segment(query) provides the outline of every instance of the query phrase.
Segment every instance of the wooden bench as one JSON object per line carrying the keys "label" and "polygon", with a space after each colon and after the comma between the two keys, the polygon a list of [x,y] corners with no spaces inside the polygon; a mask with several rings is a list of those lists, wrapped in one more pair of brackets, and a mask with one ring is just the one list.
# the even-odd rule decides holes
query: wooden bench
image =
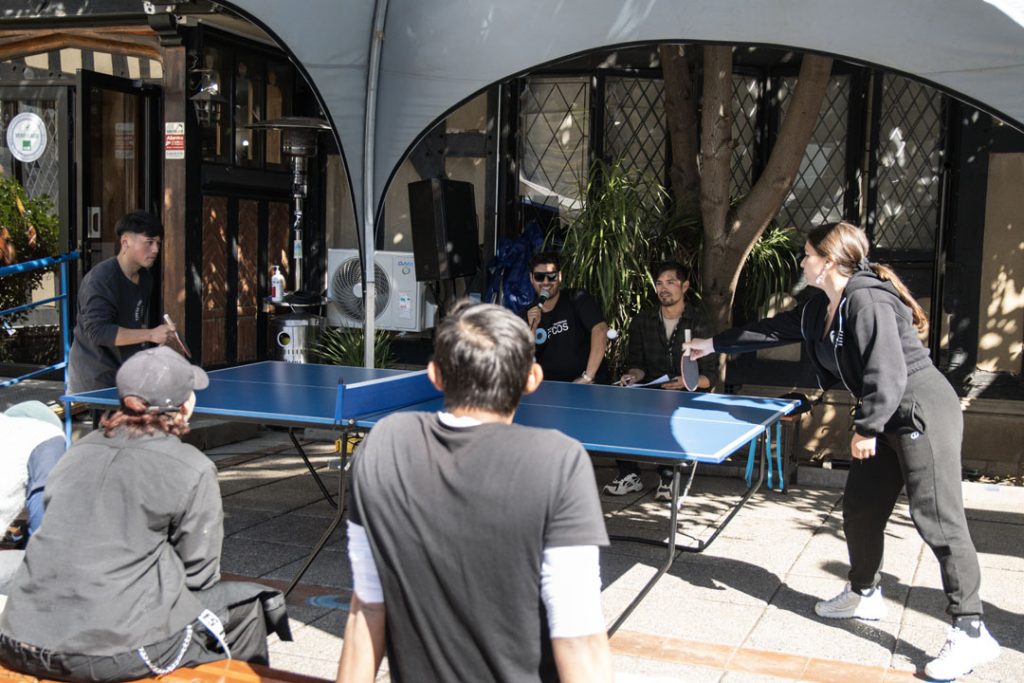
{"label": "wooden bench", "polygon": [[[157,678],[139,679],[143,681],[158,681],[162,683],[333,683],[324,679],[283,671],[264,666],[250,664],[235,660],[222,660],[191,668],[182,668]],[[8,670],[0,664],[0,683],[57,683]]]}

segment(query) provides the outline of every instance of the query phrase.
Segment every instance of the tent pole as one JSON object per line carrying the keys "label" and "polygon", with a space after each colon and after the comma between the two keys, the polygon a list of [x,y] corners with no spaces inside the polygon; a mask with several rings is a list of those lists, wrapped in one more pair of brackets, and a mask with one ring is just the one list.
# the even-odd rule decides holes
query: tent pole
{"label": "tent pole", "polygon": [[384,37],[384,25],[387,12],[388,0],[375,0],[375,7],[373,32],[371,37],[369,61],[367,76],[364,130],[364,203],[363,265],[364,269],[364,367],[371,368],[375,366],[375,301],[376,297],[375,278],[375,229],[376,203],[374,197],[374,186],[375,124],[381,51]]}

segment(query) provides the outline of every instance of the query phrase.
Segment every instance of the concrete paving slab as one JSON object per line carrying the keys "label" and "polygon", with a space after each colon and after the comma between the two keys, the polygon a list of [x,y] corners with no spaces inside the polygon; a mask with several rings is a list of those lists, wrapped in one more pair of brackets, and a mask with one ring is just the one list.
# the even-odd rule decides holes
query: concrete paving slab
{"label": "concrete paving slab", "polygon": [[260,511],[248,510],[243,508],[227,507],[224,510],[224,532],[226,537],[234,535],[244,530],[275,518],[276,514],[271,511]]}
{"label": "concrete paving slab", "polygon": [[[304,507],[322,498],[321,493],[309,475],[269,481],[263,485],[224,496],[225,507],[242,508],[253,510],[275,511],[283,513]],[[334,493],[337,488],[334,478],[335,474],[323,473],[324,482],[330,492]]]}
{"label": "concrete paving slab", "polygon": [[[649,595],[635,610],[623,625],[622,629],[649,634],[734,646],[742,644],[765,610],[762,606],[736,604],[676,596],[660,597],[656,600]],[[602,601],[606,614],[616,618],[635,596],[637,591],[608,588],[602,594]]]}
{"label": "concrete paving slab", "polygon": [[[346,553],[340,550],[325,549],[318,556],[306,573],[303,579],[303,583],[348,590],[352,589],[352,581],[350,567]],[[287,563],[276,567],[266,573],[267,578],[289,581],[294,577],[304,562],[308,554],[307,550],[298,557]]]}
{"label": "concrete paving slab", "polygon": [[758,621],[743,644],[746,647],[800,655],[822,659],[832,659],[872,666],[889,667],[900,625],[889,621],[864,622],[857,620],[825,621],[816,616],[780,609],[768,608]]}
{"label": "concrete paving slab", "polygon": [[990,569],[1009,570],[1024,574],[1024,514],[1014,514],[1000,513],[1000,515],[1017,521],[989,521],[969,518],[969,527],[984,575],[985,571]]}
{"label": "concrete paving slab", "polygon": [[[331,659],[325,659],[301,655],[288,654],[279,652],[273,652],[270,657],[270,665],[276,668],[295,673],[330,680],[334,680],[337,674],[337,668],[338,662],[337,658]],[[379,678],[376,680],[388,680],[387,676],[383,679]]]}
{"label": "concrete paving slab", "polygon": [[344,629],[344,618],[337,624],[334,620],[326,622],[321,618],[305,626],[301,631],[301,639],[296,632],[293,642],[278,642],[272,646],[271,654],[290,654],[333,661],[335,669],[342,649],[342,637]]}
{"label": "concrete paving slab", "polygon": [[780,576],[752,563],[714,557],[688,556],[676,562],[666,575],[652,590],[651,595],[667,597],[672,594],[694,599],[764,607],[770,602],[782,583]]}
{"label": "concrete paving slab", "polygon": [[[328,521],[319,517],[304,516],[297,513],[284,516],[278,516],[241,530],[233,536],[243,539],[250,539],[297,546],[307,551],[315,546],[329,525]],[[335,530],[324,549],[340,550],[345,537],[343,524]]]}
{"label": "concrete paving slab", "polygon": [[670,662],[666,662],[639,657],[633,657],[621,655],[613,655],[612,660],[616,683],[676,683],[683,681],[690,683],[716,683],[722,680],[723,672],[718,669]]}
{"label": "concrete paving slab", "polygon": [[[254,577],[268,576],[273,571],[305,556],[309,550],[297,546],[233,537],[229,537],[224,539],[221,568],[225,572]],[[271,578],[283,578],[276,576],[271,576]]]}

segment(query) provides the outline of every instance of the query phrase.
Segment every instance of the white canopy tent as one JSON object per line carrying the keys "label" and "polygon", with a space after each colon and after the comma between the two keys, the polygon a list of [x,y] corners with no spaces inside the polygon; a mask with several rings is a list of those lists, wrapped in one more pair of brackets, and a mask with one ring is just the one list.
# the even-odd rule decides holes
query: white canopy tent
{"label": "white canopy tent", "polygon": [[[311,0],[291,4],[277,0],[233,0],[224,3],[259,24],[292,54],[318,94],[337,135],[353,187],[356,215],[362,218],[369,234],[393,172],[418,139],[447,111],[493,83],[540,65],[592,50],[630,44],[686,41],[775,46],[823,53],[891,70],[930,83],[1024,130],[1024,3],[1019,0],[668,0],[433,0]],[[372,263],[373,240],[364,240],[364,260]],[[366,310],[374,310],[370,282]],[[367,316],[367,334],[373,334],[372,316]],[[367,344],[367,363],[372,362],[372,344]]]}

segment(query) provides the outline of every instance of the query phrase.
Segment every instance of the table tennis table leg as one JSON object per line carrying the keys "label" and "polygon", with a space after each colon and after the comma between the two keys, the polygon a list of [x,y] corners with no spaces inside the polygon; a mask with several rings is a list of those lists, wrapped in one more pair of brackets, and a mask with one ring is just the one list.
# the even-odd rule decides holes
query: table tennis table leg
{"label": "table tennis table leg", "polygon": [[[670,532],[667,547],[667,554],[664,562],[657,572],[648,582],[640,592],[618,617],[608,630],[608,636],[611,637],[625,621],[658,581],[671,567],[675,560],[676,548],[676,528],[677,524],[680,476],[679,466],[674,464],[671,488],[672,492],[672,502],[670,514]],[[627,539],[622,540],[641,540],[640,539]]]}
{"label": "table tennis table leg", "polygon": [[336,512],[331,522],[316,544],[304,563],[287,587],[284,592],[286,598],[296,586],[328,542],[331,536],[340,525],[345,513],[346,471],[347,464],[349,431],[345,430],[342,435],[341,464],[339,472],[337,499],[340,503],[335,506]]}
{"label": "table tennis table leg", "polygon": [[712,534],[705,539],[700,539],[693,545],[683,545],[679,546],[680,551],[694,553],[703,552],[719,535],[729,523],[745,505],[750,498],[758,491],[765,479],[766,460],[772,456],[770,445],[770,427],[766,427],[765,431],[758,437],[760,454],[757,480],[750,485],[742,497],[733,507],[725,518],[717,526]]}
{"label": "table tennis table leg", "polygon": [[327,503],[337,509],[340,504],[334,500],[327,488],[309,459],[294,433],[294,428],[289,428],[288,433],[291,440],[304,462]]}
{"label": "table tennis table leg", "polygon": [[611,536],[611,540],[623,540],[664,546],[668,550],[664,562],[655,574],[609,628],[607,636],[611,637],[626,620],[659,580],[672,566],[677,558],[677,551],[699,553],[707,548],[759,488],[764,481],[767,458],[772,456],[769,448],[770,428],[766,427],[765,431],[758,437],[761,454],[758,479],[753,483],[710,537],[699,541],[694,546],[681,546],[676,543],[679,506],[689,492],[696,470],[697,462],[692,469],[683,496],[679,493],[680,475],[678,464],[673,466],[672,499],[670,518],[670,531],[668,541],[664,542],[632,537]]}

